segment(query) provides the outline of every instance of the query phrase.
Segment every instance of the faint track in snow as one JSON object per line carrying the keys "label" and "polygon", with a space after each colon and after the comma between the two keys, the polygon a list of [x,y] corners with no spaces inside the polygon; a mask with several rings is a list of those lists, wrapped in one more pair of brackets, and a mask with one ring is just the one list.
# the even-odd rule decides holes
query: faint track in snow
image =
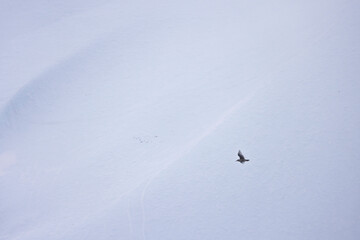
{"label": "faint track in snow", "polygon": [[173,163],[185,156],[187,154],[197,145],[205,138],[210,135],[230,117],[241,107],[255,97],[261,91],[274,82],[274,77],[286,67],[291,63],[290,59],[294,59],[302,54],[298,52],[280,60],[278,62],[275,66],[277,67],[256,77],[256,79],[264,79],[256,85],[250,93],[242,99],[237,102],[229,108],[207,128],[203,133],[189,141],[187,145],[183,149],[180,153],[175,154],[168,158],[173,159],[167,163],[158,171],[148,179],[142,191],[141,197],[142,219],[142,232],[143,240],[146,240],[145,224],[146,222],[146,211],[144,203],[145,196],[150,186],[155,178],[157,177]]}
{"label": "faint track in snow", "polygon": [[262,86],[260,88],[258,87],[249,94],[243,99],[239,101],[228,109],[201,134],[197,137],[193,138],[183,149],[180,153],[175,154],[169,159],[174,159],[167,163],[158,171],[149,178],[146,183],[142,191],[141,198],[142,224],[141,222],[142,230],[142,236],[143,240],[146,240],[146,230],[145,232],[146,215],[145,213],[146,211],[144,203],[145,196],[150,186],[155,178],[157,177],[173,163],[185,156],[187,154],[204,139],[211,134],[220,126],[235,112],[242,106],[251,100]]}

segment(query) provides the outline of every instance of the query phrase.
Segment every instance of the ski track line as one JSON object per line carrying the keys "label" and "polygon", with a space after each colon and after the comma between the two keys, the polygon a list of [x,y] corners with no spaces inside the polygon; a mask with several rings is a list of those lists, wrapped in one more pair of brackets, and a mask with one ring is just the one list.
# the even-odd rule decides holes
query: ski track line
{"label": "ski track line", "polygon": [[143,240],[146,240],[145,227],[145,222],[146,218],[145,214],[144,199],[147,191],[153,180],[157,177],[174,162],[178,160],[184,156],[188,153],[198,144],[205,138],[213,132],[221,125],[236,111],[242,106],[247,103],[254,98],[256,94],[257,94],[267,87],[273,83],[276,76],[279,73],[285,68],[289,66],[293,60],[302,56],[302,52],[297,52],[292,54],[284,59],[278,61],[278,62],[272,70],[268,72],[265,72],[256,77],[256,79],[262,79],[264,80],[257,84],[254,88],[244,99],[240,100],[227,110],[211,125],[199,136],[190,141],[181,153],[175,155],[174,160],[170,161],[162,168],[153,175],[149,179],[145,185],[141,197],[142,219],[142,230]]}
{"label": "ski track line", "polygon": [[[188,143],[181,153],[175,155],[172,161],[170,161],[162,168],[158,171],[152,176],[150,178],[146,183],[142,192],[141,198],[142,220],[142,240],[146,240],[145,225],[146,219],[145,212],[144,199],[147,191],[153,180],[157,177],[173,163],[183,157],[187,154],[204,139],[211,134],[231,116],[235,112],[242,106],[251,100],[259,90],[258,86],[253,92],[243,99],[239,101],[227,110],[212,124],[203,132],[200,136],[196,137]],[[263,86],[259,87],[262,88]]]}

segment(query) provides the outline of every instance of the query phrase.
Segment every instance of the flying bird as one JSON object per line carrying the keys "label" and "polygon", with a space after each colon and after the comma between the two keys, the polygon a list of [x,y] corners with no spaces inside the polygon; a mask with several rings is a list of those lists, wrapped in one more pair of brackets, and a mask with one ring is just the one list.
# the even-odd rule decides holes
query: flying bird
{"label": "flying bird", "polygon": [[244,162],[249,161],[247,158],[246,160],[243,154],[242,154],[240,150],[238,152],[239,159],[235,161],[238,161],[243,164]]}

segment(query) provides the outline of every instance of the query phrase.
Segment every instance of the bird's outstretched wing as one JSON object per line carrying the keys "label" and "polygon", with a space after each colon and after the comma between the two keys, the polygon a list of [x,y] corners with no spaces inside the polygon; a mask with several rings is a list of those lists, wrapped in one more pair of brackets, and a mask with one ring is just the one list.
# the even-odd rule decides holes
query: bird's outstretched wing
{"label": "bird's outstretched wing", "polygon": [[239,149],[238,154],[238,155],[241,160],[245,160],[245,158]]}

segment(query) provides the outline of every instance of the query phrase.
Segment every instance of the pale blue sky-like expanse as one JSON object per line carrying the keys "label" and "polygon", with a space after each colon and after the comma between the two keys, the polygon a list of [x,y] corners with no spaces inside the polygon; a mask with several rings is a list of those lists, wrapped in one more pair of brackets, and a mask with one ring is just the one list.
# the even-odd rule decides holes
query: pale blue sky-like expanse
{"label": "pale blue sky-like expanse", "polygon": [[[52,1],[34,0],[30,2],[4,0],[0,4],[0,136],[0,240],[93,240],[104,239],[155,240],[224,239],[229,240],[302,239],[356,240],[360,238],[360,154],[358,150],[360,143],[360,44],[360,4],[356,1],[236,1],[232,0],[220,1],[138,1],[91,1],[79,0]],[[250,161],[243,164],[235,162],[239,148]]]}

